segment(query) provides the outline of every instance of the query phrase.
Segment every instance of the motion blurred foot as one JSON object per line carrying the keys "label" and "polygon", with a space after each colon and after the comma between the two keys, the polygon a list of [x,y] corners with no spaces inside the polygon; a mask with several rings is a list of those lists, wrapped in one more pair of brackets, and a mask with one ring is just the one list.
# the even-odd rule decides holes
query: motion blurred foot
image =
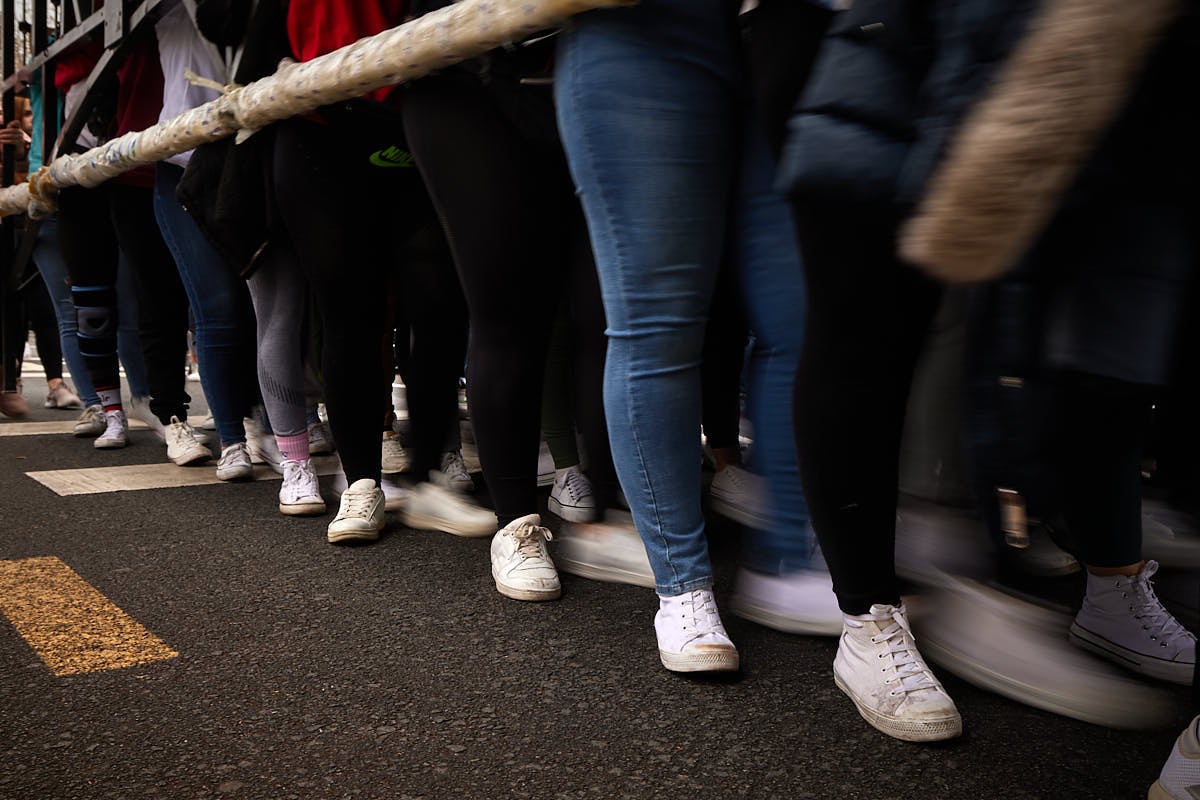
{"label": "motion blurred foot", "polygon": [[767,627],[790,633],[830,636],[839,636],[843,622],[828,570],[800,570],[781,575],[773,575],[743,568],[738,571],[735,594],[732,601],[733,612],[739,616]]}
{"label": "motion blurred foot", "polygon": [[563,572],[594,580],[621,583],[654,588],[655,581],[642,539],[631,522],[616,520],[611,516],[601,523],[574,523],[564,524],[555,539],[555,562]]}
{"label": "motion blurred foot", "polygon": [[759,530],[766,529],[770,524],[767,509],[764,479],[739,466],[729,465],[717,472],[714,476],[710,485],[710,504],[714,511],[745,526]]}
{"label": "motion blurred foot", "polygon": [[45,402],[44,407],[48,409],[80,409],[84,407],[82,401],[65,382],[60,382],[49,390]]}

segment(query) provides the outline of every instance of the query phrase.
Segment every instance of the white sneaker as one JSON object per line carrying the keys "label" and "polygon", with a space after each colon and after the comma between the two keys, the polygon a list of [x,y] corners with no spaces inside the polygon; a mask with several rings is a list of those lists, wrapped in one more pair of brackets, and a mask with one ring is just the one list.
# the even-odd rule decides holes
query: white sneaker
{"label": "white sneaker", "polygon": [[517,600],[540,601],[558,599],[561,594],[561,586],[555,566],[548,553],[546,544],[552,537],[551,531],[541,526],[540,515],[530,514],[515,520],[495,533],[490,547],[492,574],[498,591],[503,595]]}
{"label": "white sneaker", "polygon": [[[167,443],[167,429],[150,409],[148,397],[130,397],[130,416],[143,422],[153,432],[160,442]],[[202,445],[208,445],[211,440],[208,435],[189,426],[194,438]]]}
{"label": "white sneaker", "polygon": [[551,486],[554,482],[556,473],[556,469],[552,454],[547,444],[543,441],[540,446],[539,453],[537,486],[542,487]]}
{"label": "white sneaker", "polygon": [[105,414],[102,406],[94,405],[86,408],[77,420],[73,430],[74,437],[95,437],[104,433],[106,428]]}
{"label": "white sneaker", "polygon": [[385,499],[382,492],[371,479],[360,479],[349,486],[341,496],[339,510],[335,518],[327,528],[327,542],[334,543],[357,541],[376,541],[385,523]]}
{"label": "white sneaker", "polygon": [[309,424],[307,430],[308,434],[309,452],[312,455],[328,454],[334,452],[335,448],[333,437],[327,423],[319,422]]}
{"label": "white sneaker", "polygon": [[838,636],[843,628],[842,615],[834,593],[830,574],[824,570],[802,570],[782,575],[770,575],[743,568],[738,571],[735,594],[732,603],[734,614],[770,628],[790,633],[830,636]]}
{"label": "white sneaker", "polygon": [[585,523],[595,520],[597,516],[592,488],[589,480],[577,466],[572,466],[555,479],[548,501],[548,509],[567,522]]}
{"label": "white sneaker", "polygon": [[463,494],[453,491],[441,484],[440,474],[435,470],[430,473],[430,481],[418,483],[413,490],[408,503],[402,512],[401,519],[407,527],[423,530],[435,530],[470,538],[478,538],[491,535],[495,531],[496,519],[493,512],[478,505]]}
{"label": "white sneaker", "polygon": [[216,431],[216,424],[212,412],[209,412],[199,425],[199,429],[202,429],[206,431]]}
{"label": "white sneaker", "polygon": [[216,476],[223,481],[232,481],[253,479],[253,466],[245,443],[239,442],[223,448],[216,469]]}
{"label": "white sneaker", "polygon": [[283,479],[279,494],[279,510],[283,515],[299,516],[320,515],[326,512],[326,504],[320,494],[318,479],[310,461],[297,461],[285,459],[282,463],[283,471]]}
{"label": "white sneaker", "polygon": [[439,484],[454,491],[463,492],[473,491],[476,487],[470,475],[460,450],[444,453],[441,461],[440,470],[441,476]]}
{"label": "white sneaker", "polygon": [[767,529],[771,523],[768,512],[764,479],[738,466],[730,465],[715,474],[710,485],[710,503],[712,510],[728,518],[748,527],[759,530]]}
{"label": "white sneaker", "polygon": [[120,410],[104,412],[105,430],[93,441],[93,446],[98,449],[113,449],[126,447],[128,440],[128,424],[124,412]]}
{"label": "white sneaker", "polygon": [[64,382],[59,384],[48,392],[44,405],[48,409],[79,409],[83,408],[83,402]]}
{"label": "white sneaker", "polygon": [[654,589],[655,581],[642,539],[632,524],[607,521],[602,523],[564,524],[556,537],[554,550],[556,563],[562,571],[589,579],[636,585]]}
{"label": "white sneaker", "polygon": [[1196,717],[1180,735],[1158,778],[1148,791],[1148,800],[1192,800],[1200,796],[1200,717]]}
{"label": "white sneaker", "polygon": [[382,435],[381,472],[389,474],[404,473],[411,471],[411,456],[407,450],[402,444],[401,438],[393,431],[385,431]]}
{"label": "white sneaker", "polygon": [[[407,505],[413,495],[412,489],[384,476],[380,482],[380,489],[385,494],[385,511],[400,511]],[[344,472],[339,471],[334,477],[330,488],[334,495],[339,497],[347,490],[347,480]]]}
{"label": "white sneaker", "polygon": [[265,464],[278,474],[283,475],[283,464],[284,458],[273,435],[261,433],[261,427],[256,424],[249,424],[245,426],[248,450],[253,464]]}
{"label": "white sneaker", "polygon": [[740,665],[739,654],[723,627],[711,587],[672,596],[659,596],[660,607],[655,617],[655,628],[661,662],[666,669],[678,672],[737,671]]}
{"label": "white sneaker", "polygon": [[844,615],[844,626],[834,664],[835,683],[854,703],[863,719],[878,730],[901,740],[919,742],[943,740],[959,736],[962,731],[962,721],[956,706],[923,660],[915,645],[904,607],[875,604],[867,615]]}
{"label": "white sneaker", "polygon": [[176,465],[183,466],[203,462],[211,459],[212,453],[208,448],[197,441],[190,424],[172,415],[170,423],[166,428],[167,457]]}
{"label": "white sneaker", "polygon": [[1076,644],[1141,674],[1183,685],[1192,685],[1195,665],[1196,638],[1167,611],[1155,594],[1151,581],[1158,568],[1157,562],[1149,560],[1138,575],[1101,577],[1089,574],[1082,607],[1071,625],[1070,638]]}

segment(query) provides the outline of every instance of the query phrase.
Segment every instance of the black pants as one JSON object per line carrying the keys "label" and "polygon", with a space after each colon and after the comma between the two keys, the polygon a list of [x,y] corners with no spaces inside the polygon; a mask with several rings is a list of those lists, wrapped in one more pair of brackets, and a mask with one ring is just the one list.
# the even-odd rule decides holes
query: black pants
{"label": "black pants", "polygon": [[92,189],[74,187],[63,190],[59,197],[59,237],[72,285],[72,294],[79,317],[79,346],[96,390],[119,388],[119,370],[116,346],[118,321],[115,288],[119,253],[124,254],[132,269],[138,302],[139,337],[147,368],[151,412],[166,425],[173,415],[185,420],[190,397],[186,394],[184,369],[189,306],[175,263],[162,237],[153,212],[153,190],[111,182]]}
{"label": "black pants", "polygon": [[457,72],[413,83],[405,96],[404,114],[407,137],[447,233],[468,304],[471,325],[467,377],[474,428],[482,466],[500,525],[538,510],[536,479],[540,431],[540,403],[549,338],[560,299],[571,297],[576,347],[576,421],[586,445],[597,503],[607,504],[616,490],[601,401],[604,354],[603,314],[587,231],[558,140],[548,91],[503,82],[489,89],[473,76]]}
{"label": "black pants", "polygon": [[702,424],[707,443],[713,449],[738,448],[741,410],[741,381],[749,329],[742,303],[736,270],[729,257],[725,257],[719,270],[703,346],[701,368]]}
{"label": "black pants", "polygon": [[842,610],[849,614],[866,614],[872,604],[899,604],[899,595],[894,566],[895,527],[900,439],[914,365],[942,293],[939,287],[895,260],[895,225],[888,213],[857,207],[827,205],[798,207],[796,215],[809,292],[805,342],[797,378],[794,407],[799,466],[814,524]]}
{"label": "black pants", "polygon": [[[362,101],[323,109],[324,122],[300,119],[287,120],[277,127],[274,161],[274,180],[283,236],[289,238],[301,267],[314,290],[323,336],[321,363],[330,423],[348,481],[380,478],[380,409],[386,407],[391,378],[381,379],[381,359],[387,315],[386,280],[404,259],[404,248],[416,232],[434,218],[419,175],[408,157],[399,116],[391,109]],[[427,424],[412,410],[413,429]],[[436,296],[425,299],[430,303],[439,302]]]}

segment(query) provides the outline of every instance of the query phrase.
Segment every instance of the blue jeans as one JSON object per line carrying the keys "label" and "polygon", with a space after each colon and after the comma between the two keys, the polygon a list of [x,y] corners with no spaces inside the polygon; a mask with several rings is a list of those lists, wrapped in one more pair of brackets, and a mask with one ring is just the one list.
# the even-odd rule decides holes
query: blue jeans
{"label": "blue jeans", "polygon": [[607,318],[609,343],[605,380],[605,404],[616,470],[654,570],[658,594],[677,594],[713,583],[699,494],[700,360],[715,278],[727,235],[732,238],[750,321],[766,355],[753,366],[751,411],[762,470],[767,473],[779,526],[757,539],[754,564],[773,572],[807,565],[813,552],[791,434],[790,395],[802,337],[804,286],[797,246],[786,204],[772,189],[772,167],[765,140],[749,122],[741,97],[742,79],[735,20],[723,0],[646,0],[635,8],[587,13],[577,18],[560,43],[555,86],[563,142],[588,220]]}
{"label": "blue jeans", "polygon": [[157,165],[153,210],[164,240],[174,257],[194,320],[196,349],[201,368],[201,382],[222,446],[245,441],[243,418],[249,414],[257,378],[254,369],[254,342],[249,313],[249,298],[246,286],[219,252],[214,248],[176,197],[176,187],[183,173],[182,168],[165,162]]}
{"label": "blue jeans", "polygon": [[[100,401],[93,386],[89,372],[80,354],[77,337],[77,315],[71,296],[67,267],[57,241],[57,217],[51,216],[41,222],[33,255],[33,259],[50,294],[59,328],[63,355],[77,394],[87,406],[99,405]],[[119,262],[116,285],[119,317],[118,338],[118,352],[132,398],[146,398],[149,394],[146,369],[138,335],[136,294],[129,265],[122,256]]]}

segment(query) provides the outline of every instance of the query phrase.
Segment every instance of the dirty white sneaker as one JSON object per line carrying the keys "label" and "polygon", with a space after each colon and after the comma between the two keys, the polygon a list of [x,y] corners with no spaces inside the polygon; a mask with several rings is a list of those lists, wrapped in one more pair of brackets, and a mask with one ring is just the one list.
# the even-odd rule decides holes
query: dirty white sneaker
{"label": "dirty white sneaker", "polygon": [[710,503],[712,510],[747,527],[760,530],[766,529],[770,524],[769,512],[766,497],[765,480],[741,467],[730,465],[715,474],[709,488]]}
{"label": "dirty white sneaker", "polygon": [[[167,443],[167,432],[166,427],[149,408],[150,397],[130,397],[129,410],[129,416],[143,422],[154,434],[160,442]],[[210,443],[211,439],[207,434],[191,427],[193,437],[200,443],[206,445]]]}
{"label": "dirty white sneaker", "polygon": [[128,440],[128,424],[124,412],[120,410],[102,412],[105,423],[105,430],[93,441],[93,446],[98,449],[113,449],[126,447]]}
{"label": "dirty white sneaker", "polygon": [[341,495],[338,513],[327,529],[327,541],[333,543],[371,541],[377,540],[385,522],[385,497],[372,479],[360,479],[349,486]]}
{"label": "dirty white sneaker", "polygon": [[44,407],[48,409],[79,409],[83,408],[83,402],[71,389],[65,382],[59,384],[49,391],[45,400]]}
{"label": "dirty white sneaker", "polygon": [[861,716],[876,729],[901,740],[919,742],[944,740],[959,736],[962,731],[962,721],[956,706],[923,660],[915,645],[904,607],[877,604],[865,615],[844,615],[843,630],[834,663],[834,682],[854,703]]}
{"label": "dirty white sneaker", "polygon": [[[406,506],[413,494],[413,489],[387,477],[382,477],[379,486],[385,497],[385,511],[400,511]],[[339,471],[334,477],[331,488],[334,495],[339,497],[347,490],[347,480],[344,472]]]}
{"label": "dirty white sneaker", "polygon": [[263,433],[260,425],[252,423],[245,426],[247,441],[247,447],[252,463],[257,464],[265,464],[278,474],[283,475],[283,463],[284,459],[273,434]]}
{"label": "dirty white sneaker", "polygon": [[842,615],[834,593],[830,574],[824,570],[801,570],[781,575],[772,575],[742,568],[737,573],[735,594],[732,600],[733,612],[739,616],[770,628],[790,633],[831,636],[838,636],[843,628]]}
{"label": "dirty white sneaker", "polygon": [[435,530],[473,539],[488,536],[495,532],[496,518],[493,512],[480,506],[468,497],[447,487],[439,471],[431,470],[430,481],[417,484],[413,490],[408,503],[402,512],[401,519],[407,527],[422,530]]}
{"label": "dirty white sneaker", "polygon": [[1152,785],[1148,793],[1148,800],[1192,800],[1200,796],[1200,725],[1200,717],[1196,717],[1180,735],[1156,782]]}
{"label": "dirty white sneaker", "polygon": [[739,654],[723,627],[711,588],[702,588],[671,596],[659,596],[660,606],[654,620],[660,660],[664,667],[676,672],[737,671],[740,665]]}
{"label": "dirty white sneaker", "polygon": [[565,521],[580,523],[590,522],[597,518],[597,513],[591,483],[578,466],[572,466],[556,477],[548,501],[548,509]]}
{"label": "dirty white sneaker", "polygon": [[253,478],[253,468],[247,447],[242,441],[223,448],[216,469],[217,478],[224,481],[248,480]]}
{"label": "dirty white sneaker", "polygon": [[470,475],[460,450],[444,453],[441,462],[440,471],[445,482],[444,486],[454,491],[463,492],[472,491],[476,488],[474,482]]}
{"label": "dirty white sneaker", "polygon": [[621,583],[654,588],[655,580],[643,542],[632,523],[608,519],[599,523],[564,524],[555,539],[554,557],[559,570],[593,580]]}
{"label": "dirty white sneaker", "polygon": [[104,433],[106,426],[105,413],[102,406],[94,405],[86,408],[77,420],[73,430],[74,437],[95,437]]}
{"label": "dirty white sneaker", "polygon": [[555,566],[548,553],[546,544],[552,537],[551,531],[541,526],[540,515],[531,514],[515,520],[495,533],[490,547],[492,574],[498,591],[503,595],[517,600],[538,601],[557,599],[561,594],[561,586]]}
{"label": "dirty white sneaker", "polygon": [[1157,562],[1149,560],[1137,576],[1087,576],[1087,587],[1082,606],[1071,626],[1070,635],[1072,642],[1131,670],[1155,678],[1185,685],[1192,685],[1195,664],[1196,638],[1175,619],[1156,596],[1151,581],[1158,568]]}
{"label": "dirty white sneaker", "polygon": [[180,420],[177,416],[172,416],[169,425],[165,427],[166,433],[167,455],[170,460],[177,465],[184,466],[210,460],[212,455],[211,451],[196,440],[192,427],[185,421]]}
{"label": "dirty white sneaker", "polygon": [[391,474],[409,472],[411,468],[411,454],[403,447],[400,436],[393,431],[385,431],[382,435],[381,466],[381,472]]}
{"label": "dirty white sneaker", "polygon": [[307,431],[310,455],[318,455],[332,453],[335,449],[333,437],[327,423],[319,421],[308,425]]}
{"label": "dirty white sneaker", "polygon": [[310,460],[298,461],[285,459],[282,463],[283,469],[283,479],[279,494],[279,510],[283,515],[298,516],[320,515],[326,512],[326,504],[320,494],[318,479]]}

